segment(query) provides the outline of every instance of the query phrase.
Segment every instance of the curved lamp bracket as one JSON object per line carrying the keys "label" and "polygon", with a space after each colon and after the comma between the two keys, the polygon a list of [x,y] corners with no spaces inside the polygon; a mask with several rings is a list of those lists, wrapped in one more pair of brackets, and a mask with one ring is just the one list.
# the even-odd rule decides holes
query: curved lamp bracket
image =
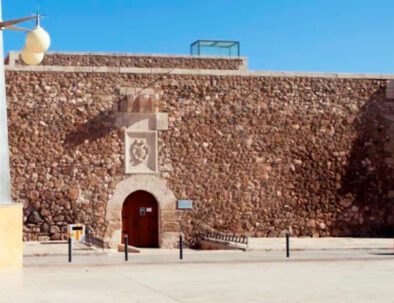
{"label": "curved lamp bracket", "polygon": [[0,30],[9,30],[16,31],[27,32],[31,31],[29,29],[17,26],[14,26],[17,24],[32,20],[36,20],[36,25],[39,26],[40,24],[40,18],[45,16],[37,13],[36,15],[28,17],[26,17],[15,19],[4,21],[0,21]]}

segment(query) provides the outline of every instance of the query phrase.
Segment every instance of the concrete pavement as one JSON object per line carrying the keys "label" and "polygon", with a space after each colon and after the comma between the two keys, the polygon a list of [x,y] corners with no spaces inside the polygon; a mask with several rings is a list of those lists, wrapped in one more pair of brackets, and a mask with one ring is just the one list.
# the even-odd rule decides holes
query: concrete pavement
{"label": "concrete pavement", "polygon": [[217,303],[226,302],[337,302],[357,303],[368,302],[393,302],[394,258],[383,255],[381,259],[357,260],[337,260],[333,262],[317,261],[303,261],[285,260],[274,262],[242,262],[234,261],[226,263],[178,263],[136,264],[105,266],[89,266],[83,265],[42,267],[38,266],[25,268],[22,272],[4,272],[0,274],[0,303],[8,303],[87,302],[92,303],[115,302],[119,303],[128,302],[213,302]]}
{"label": "concrete pavement", "polygon": [[[302,237],[300,238],[290,238],[291,249],[296,250],[340,250],[363,249],[394,249],[394,239],[384,238],[342,238],[338,237],[334,238],[320,238]],[[249,250],[281,250],[285,249],[285,238],[253,238],[249,238]]]}
{"label": "concrete pavement", "polygon": [[289,259],[286,258],[282,239],[267,239],[256,241],[248,252],[236,251],[203,251],[185,250],[183,261],[179,260],[177,250],[144,250],[138,254],[130,254],[129,261],[125,263],[122,253],[108,250],[87,250],[83,247],[75,251],[73,262],[68,264],[65,244],[47,244],[42,246],[32,243],[26,243],[25,252],[25,268],[21,271],[0,271],[0,303],[100,302],[212,302],[216,303],[227,302],[341,302],[394,302],[394,294],[392,290],[394,279],[394,252],[391,239],[373,239],[348,241],[340,239],[307,239],[299,241],[292,239],[293,250]]}

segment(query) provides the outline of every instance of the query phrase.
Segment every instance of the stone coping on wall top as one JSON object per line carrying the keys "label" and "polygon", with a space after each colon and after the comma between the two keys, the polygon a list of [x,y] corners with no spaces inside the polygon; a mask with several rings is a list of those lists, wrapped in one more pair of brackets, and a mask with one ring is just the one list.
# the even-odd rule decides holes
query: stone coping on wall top
{"label": "stone coping on wall top", "polygon": [[373,74],[339,73],[300,72],[260,71],[225,70],[188,69],[156,68],[143,68],[111,67],[94,67],[72,66],[19,66],[5,65],[5,70],[8,71],[33,72],[50,72],[91,73],[115,73],[138,74],[158,74],[181,75],[214,76],[243,76],[266,77],[278,77],[319,78],[348,79],[366,79],[389,80],[394,80],[394,74]]}
{"label": "stone coping on wall top", "polygon": [[247,60],[247,57],[243,56],[236,57],[222,56],[214,56],[198,55],[176,54],[161,54],[131,53],[109,52],[69,52],[58,51],[50,52],[52,51],[45,53],[48,55],[59,55],[82,56],[100,56],[123,57],[144,57],[175,58],[198,59],[215,59],[238,60]]}
{"label": "stone coping on wall top", "polygon": [[[248,62],[248,58],[244,56],[235,57],[223,56],[217,56],[197,55],[175,54],[152,54],[130,53],[108,52],[69,52],[55,51],[53,52],[47,52],[46,55],[55,55],[78,56],[103,56],[109,57],[107,56],[114,57],[143,57],[164,58],[175,59],[179,58],[184,59],[202,59],[200,60],[209,59],[213,59],[235,61],[239,60]],[[7,54],[6,58],[15,58],[19,56],[20,52],[16,51],[11,51]]]}

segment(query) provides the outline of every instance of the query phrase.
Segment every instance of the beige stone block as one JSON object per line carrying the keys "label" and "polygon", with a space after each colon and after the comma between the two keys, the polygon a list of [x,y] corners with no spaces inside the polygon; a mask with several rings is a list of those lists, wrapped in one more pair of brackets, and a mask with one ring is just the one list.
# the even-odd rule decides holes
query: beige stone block
{"label": "beige stone block", "polygon": [[169,249],[173,249],[178,247],[179,239],[179,233],[175,232],[163,232],[162,234],[160,246],[162,248]]}
{"label": "beige stone block", "polygon": [[175,222],[162,222],[162,231],[165,232],[178,232],[179,230],[179,223],[174,221]]}
{"label": "beige stone block", "polygon": [[127,116],[127,121],[126,121],[128,129],[133,130],[154,130],[155,128],[155,123],[154,116],[151,114],[130,114],[128,115]]}
{"label": "beige stone block", "polygon": [[168,113],[136,113],[120,112],[116,112],[115,116],[116,118],[115,123],[116,127],[125,127],[131,130],[168,130]]}
{"label": "beige stone block", "polygon": [[242,64],[239,65],[238,69],[241,71],[247,71],[248,69],[248,62],[247,58],[242,58],[241,61],[242,59]]}
{"label": "beige stone block", "polygon": [[0,205],[0,268],[22,268],[23,264],[23,237],[22,233],[23,229],[23,204],[8,204]]}
{"label": "beige stone block", "polygon": [[121,87],[119,90],[119,94],[125,96],[125,95],[134,94],[136,89],[134,88],[125,87]]}
{"label": "beige stone block", "polygon": [[160,94],[156,93],[154,89],[129,88],[120,88],[119,93],[122,96],[124,96],[119,103],[119,110],[123,112],[134,113],[153,113],[158,112],[158,108],[159,104]]}
{"label": "beige stone block", "polygon": [[168,114],[166,113],[156,113],[155,116],[156,120],[155,118],[156,123],[155,128],[157,130],[168,130]]}
{"label": "beige stone block", "polygon": [[[140,253],[140,250],[136,247],[130,245],[126,246],[128,247],[128,252],[131,253]],[[125,245],[123,244],[118,244],[117,248],[118,250],[118,252],[124,252],[125,250]]]}
{"label": "beige stone block", "polygon": [[162,222],[175,221],[177,217],[176,210],[172,209],[168,210],[162,210],[161,212],[161,216]]}

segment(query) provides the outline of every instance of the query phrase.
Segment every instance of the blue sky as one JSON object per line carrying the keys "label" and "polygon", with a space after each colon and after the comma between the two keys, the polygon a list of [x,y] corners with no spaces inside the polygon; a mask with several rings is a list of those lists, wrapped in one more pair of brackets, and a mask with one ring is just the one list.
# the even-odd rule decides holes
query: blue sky
{"label": "blue sky", "polygon": [[[189,44],[198,39],[238,40],[241,44],[241,55],[249,57],[249,69],[258,70],[344,72],[371,73],[394,73],[394,0],[388,0],[198,0],[64,0],[3,0],[3,20],[29,15],[36,10],[38,1],[42,13],[49,15],[42,23],[52,37],[51,51],[85,51],[174,54],[189,54]],[[7,32],[5,36],[5,51],[22,49],[24,41],[24,34]]]}

